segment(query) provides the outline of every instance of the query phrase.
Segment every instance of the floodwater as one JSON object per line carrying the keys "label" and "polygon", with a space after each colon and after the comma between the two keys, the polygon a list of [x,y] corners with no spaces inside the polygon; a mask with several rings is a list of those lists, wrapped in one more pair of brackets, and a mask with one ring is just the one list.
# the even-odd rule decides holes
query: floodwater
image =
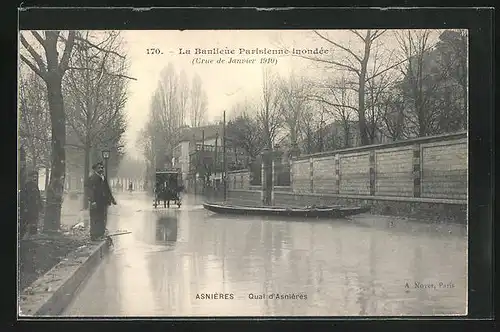
{"label": "floodwater", "polygon": [[361,215],[349,220],[308,220],[226,216],[213,214],[203,209],[199,198],[186,196],[182,208],[154,209],[150,198],[142,193],[117,194],[118,206],[110,208],[108,230],[130,229],[133,233],[116,237],[111,252],[78,291],[63,316],[328,316],[399,316],[466,315],[467,299],[467,239],[465,226],[451,225],[436,226],[399,219],[368,215]]}

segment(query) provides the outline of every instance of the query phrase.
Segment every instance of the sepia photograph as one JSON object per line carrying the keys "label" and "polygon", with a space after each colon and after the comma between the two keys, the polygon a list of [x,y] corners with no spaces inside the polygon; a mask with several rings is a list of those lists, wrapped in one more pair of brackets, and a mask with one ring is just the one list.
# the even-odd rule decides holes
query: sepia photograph
{"label": "sepia photograph", "polygon": [[20,30],[18,46],[18,317],[84,318],[89,317],[299,317],[465,316],[468,312],[468,68],[468,29],[214,30]]}

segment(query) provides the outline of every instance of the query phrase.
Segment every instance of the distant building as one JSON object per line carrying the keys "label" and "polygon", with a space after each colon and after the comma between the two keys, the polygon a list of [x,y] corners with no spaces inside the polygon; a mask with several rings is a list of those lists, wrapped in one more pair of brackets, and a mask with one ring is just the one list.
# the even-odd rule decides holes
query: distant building
{"label": "distant building", "polygon": [[210,125],[191,128],[186,128],[182,131],[178,145],[174,148],[172,161],[175,168],[180,168],[181,170],[184,186],[189,189],[193,186],[197,174],[192,174],[191,159],[194,152],[201,150],[202,146],[209,148],[216,145],[221,146],[221,139],[223,131],[223,127],[220,123],[215,125]]}
{"label": "distant building", "polygon": [[[223,124],[210,125],[192,128],[186,128],[182,131],[178,144],[174,149],[172,161],[173,167],[181,169],[182,177],[184,186],[190,191],[195,191],[203,185],[203,181],[204,175],[209,175],[210,179],[215,185],[222,180],[223,166]],[[249,159],[244,151],[238,148],[233,149],[229,141],[226,144],[226,167],[228,171],[244,167],[248,162]]]}

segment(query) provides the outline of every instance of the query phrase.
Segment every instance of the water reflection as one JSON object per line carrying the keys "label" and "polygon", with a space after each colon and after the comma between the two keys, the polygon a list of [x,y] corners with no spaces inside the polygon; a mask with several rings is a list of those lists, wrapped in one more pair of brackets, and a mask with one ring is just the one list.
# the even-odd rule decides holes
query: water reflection
{"label": "water reflection", "polygon": [[[249,312],[254,304],[254,310],[273,315],[283,314],[290,315],[397,315],[404,314],[425,315],[459,313],[465,312],[466,302],[466,238],[460,236],[463,232],[451,232],[447,230],[408,225],[406,231],[400,226],[393,231],[384,227],[361,226],[344,220],[325,222],[308,221],[300,223],[276,220],[262,220],[212,216],[211,222],[199,230],[201,234],[212,233],[212,252],[227,269],[224,282],[237,286],[241,293],[293,293],[302,292],[308,295],[308,301],[272,300],[266,299],[249,303]],[[417,289],[405,290],[405,281],[437,284],[453,279],[454,288],[435,291]],[[216,235],[219,229],[233,236],[223,242]]]}
{"label": "water reflection", "polygon": [[163,214],[158,217],[156,224],[156,244],[171,244],[177,242],[178,226],[178,220],[177,215],[167,215]]}
{"label": "water reflection", "polygon": [[[460,231],[400,224],[395,227],[384,226],[374,217],[360,217],[354,222],[347,220],[303,220],[291,221],[287,219],[212,215],[203,210],[196,210],[185,204],[185,210],[144,212],[135,215],[124,213],[115,227],[124,228],[134,225],[134,235],[118,240],[112,258],[115,264],[106,263],[109,275],[120,275],[118,279],[103,277],[93,279],[94,286],[88,286],[87,297],[98,297],[102,289],[113,289],[119,296],[108,295],[103,301],[110,302],[108,308],[120,308],[122,315],[146,314],[164,316],[268,316],[411,315],[462,314],[466,309],[467,240]],[[248,299],[250,294],[303,294],[306,299],[279,299],[266,297],[262,299]],[[197,294],[232,293],[236,297],[232,300],[216,300],[198,299]],[[455,287],[444,289],[415,289],[415,283],[440,284],[452,282]],[[104,308],[81,301],[81,314],[93,313]],[[135,305],[117,302],[134,301]],[[143,283],[141,288],[133,283]],[[118,248],[124,252],[118,255]]]}

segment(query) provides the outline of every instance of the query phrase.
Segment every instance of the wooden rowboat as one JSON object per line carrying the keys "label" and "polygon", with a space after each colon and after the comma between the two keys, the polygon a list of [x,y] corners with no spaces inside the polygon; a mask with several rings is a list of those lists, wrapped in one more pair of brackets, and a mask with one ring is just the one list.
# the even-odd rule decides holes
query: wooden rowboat
{"label": "wooden rowboat", "polygon": [[271,216],[299,217],[304,218],[341,218],[352,215],[368,212],[370,208],[333,206],[319,207],[315,206],[302,208],[278,207],[258,207],[240,206],[224,205],[212,203],[204,203],[203,206],[205,209],[215,213],[224,214],[250,215]]}

